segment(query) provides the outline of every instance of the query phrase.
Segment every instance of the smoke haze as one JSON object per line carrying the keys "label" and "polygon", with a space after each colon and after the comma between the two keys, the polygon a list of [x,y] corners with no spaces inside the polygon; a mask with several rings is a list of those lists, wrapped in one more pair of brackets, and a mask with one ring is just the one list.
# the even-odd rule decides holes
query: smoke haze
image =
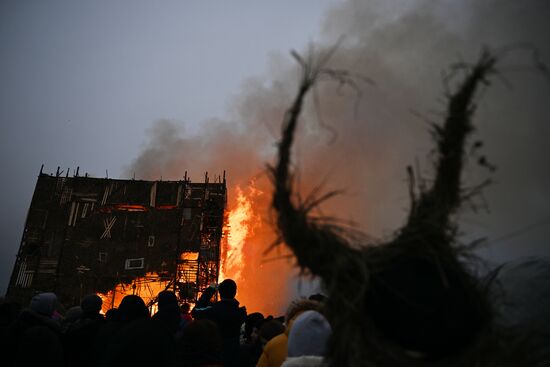
{"label": "smoke haze", "polygon": [[[344,189],[344,194],[323,205],[323,213],[355,222],[359,228],[376,238],[388,238],[403,222],[409,205],[405,167],[418,161],[423,177],[429,180],[431,172],[430,150],[433,146],[426,121],[414,115],[413,110],[439,122],[445,110],[441,72],[457,61],[473,62],[485,44],[492,48],[529,43],[538,49],[541,60],[550,63],[550,4],[543,0],[419,1],[350,0],[336,4],[326,15],[319,41],[311,48],[305,47],[299,53],[322,53],[344,35],[344,40],[329,64],[331,68],[347,70],[374,80],[375,85],[359,81],[360,92],[328,82],[317,86],[318,105],[309,100],[304,113],[294,157],[299,191],[306,194],[325,180],[325,190]],[[193,181],[201,181],[204,171],[216,176],[226,169],[228,181],[229,211],[235,204],[235,187],[247,188],[252,179],[263,194],[257,198],[256,209],[264,220],[262,225],[245,245],[243,279],[238,298],[252,312],[282,313],[293,291],[290,280],[294,279],[293,260],[274,259],[289,254],[284,248],[264,254],[274,238],[269,209],[271,186],[265,174],[265,165],[273,160],[281,122],[298,86],[299,68],[285,53],[275,53],[269,61],[269,73],[243,82],[241,91],[236,94],[226,120],[214,119],[203,122],[198,130],[190,131],[184,122],[162,119],[150,128],[143,150],[127,169],[127,175],[142,179],[180,179],[187,170]],[[476,202],[487,204],[489,210],[473,213],[466,207],[460,215],[466,240],[486,236],[490,244],[478,251],[488,260],[496,263],[527,255],[550,255],[546,238],[550,233],[550,203],[549,144],[545,141],[550,135],[550,79],[542,73],[536,73],[530,52],[517,48],[499,64],[503,79],[495,78],[481,98],[473,121],[476,128],[470,143],[480,139],[485,145],[469,160],[464,185],[472,186],[489,177],[495,181]],[[492,172],[476,164],[476,157],[483,155],[498,169]]]}

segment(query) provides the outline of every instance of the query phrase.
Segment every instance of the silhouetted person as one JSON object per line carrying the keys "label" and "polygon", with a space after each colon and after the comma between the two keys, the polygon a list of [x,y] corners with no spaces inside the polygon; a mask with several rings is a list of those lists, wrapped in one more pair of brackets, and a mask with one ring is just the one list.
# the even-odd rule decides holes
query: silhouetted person
{"label": "silhouetted person", "polygon": [[145,319],[149,319],[149,311],[143,300],[138,295],[128,295],[124,297],[119,305],[116,317],[112,320],[105,323],[99,330],[95,339],[94,348],[94,363],[98,366],[105,366],[106,360],[112,360],[113,355],[116,351],[117,343],[121,341],[119,334],[123,332],[123,329],[135,321]]}
{"label": "silhouetted person", "polygon": [[150,318],[138,318],[122,326],[118,332],[114,335],[108,348],[106,354],[102,367],[119,367],[123,366],[142,367],[149,367],[153,366],[160,367],[173,367],[175,363],[175,351],[176,349],[174,336],[169,334],[165,328],[160,323],[156,322]]}
{"label": "silhouetted person", "polygon": [[161,326],[168,333],[172,336],[175,336],[178,329],[180,325],[181,318],[176,295],[170,291],[161,291],[158,296],[158,312],[153,316],[153,320]]}
{"label": "silhouetted person", "polygon": [[9,327],[8,332],[7,344],[2,346],[6,348],[6,352],[3,356],[3,365],[10,366],[40,366],[44,365],[61,366],[64,364],[64,352],[61,340],[61,328],[58,322],[52,318],[57,300],[57,296],[53,293],[41,293],[33,297],[28,308],[23,310],[14,323]]}
{"label": "silhouetted person", "polygon": [[244,344],[249,343],[253,341],[253,339],[257,339],[258,331],[265,319],[262,313],[257,312],[253,312],[255,313],[248,314],[246,318],[244,330]]}
{"label": "silhouetted person", "polygon": [[176,356],[176,367],[222,366],[222,348],[223,340],[218,327],[213,321],[204,319],[200,320],[191,321],[185,325],[182,331],[180,340],[178,342]]}
{"label": "silhouetted person", "polygon": [[83,315],[82,307],[78,306],[73,306],[67,310],[61,323],[62,332],[64,333],[68,331],[74,323],[78,321]]}
{"label": "silhouetted person", "polygon": [[281,321],[273,318],[269,320],[266,318],[259,323],[257,330],[253,331],[251,338],[251,343],[247,345],[241,345],[242,357],[243,361],[242,366],[256,366],[263,352],[264,347],[269,341],[285,332],[285,327]]}
{"label": "silhouetted person", "polygon": [[274,337],[265,344],[257,366],[262,367],[280,367],[288,355],[288,336],[292,328],[295,319],[301,314],[306,311],[311,310],[319,311],[322,307],[320,303],[316,301],[301,298],[291,302],[287,309],[285,316],[285,320],[286,330],[282,333]]}
{"label": "silhouetted person", "polygon": [[[95,294],[90,294],[83,298],[79,307],[81,311],[81,315],[67,325],[64,337],[64,342],[66,349],[66,354],[69,366],[90,366],[92,362],[94,350],[94,343],[100,328],[104,322],[104,317],[100,313],[102,305],[102,299]],[[71,308],[69,311],[75,310],[75,308]]]}
{"label": "silhouetted person", "polygon": [[119,310],[116,308],[111,308],[113,309],[109,309],[105,314],[105,319],[107,322],[118,321],[119,321],[120,315]]}
{"label": "silhouetted person", "polygon": [[258,334],[258,339],[263,348],[270,340],[279,335],[284,333],[285,327],[280,321],[276,319],[272,319],[263,323],[260,328]]}
{"label": "silhouetted person", "polygon": [[136,295],[126,295],[122,300],[118,308],[120,316],[120,321],[124,323],[132,321],[143,318],[149,318],[149,311],[142,298]]}
{"label": "silhouetted person", "polygon": [[221,300],[212,304],[210,300],[216,291],[216,287],[211,285],[202,294],[192,312],[192,316],[196,319],[208,319],[214,321],[220,330],[223,339],[222,358],[225,367],[239,366],[239,345],[241,325],[246,321],[246,311],[245,307],[239,307],[239,303],[235,298],[237,287],[236,283],[232,279],[227,279],[219,284],[218,290]]}
{"label": "silhouetted person", "polygon": [[149,312],[145,304],[141,298],[137,296],[125,296],[119,306],[120,317],[119,328],[111,337],[109,342],[105,349],[104,357],[99,364],[102,367],[111,367],[130,366],[134,367],[167,366],[173,367],[174,363],[175,343],[174,337],[169,333],[161,323],[153,320],[149,316]]}
{"label": "silhouetted person", "polygon": [[262,345],[259,339],[259,331],[262,325],[265,321],[263,314],[256,312],[248,315],[244,324],[244,333],[241,337],[240,350],[241,348],[241,364],[245,367],[255,367],[262,352]]}

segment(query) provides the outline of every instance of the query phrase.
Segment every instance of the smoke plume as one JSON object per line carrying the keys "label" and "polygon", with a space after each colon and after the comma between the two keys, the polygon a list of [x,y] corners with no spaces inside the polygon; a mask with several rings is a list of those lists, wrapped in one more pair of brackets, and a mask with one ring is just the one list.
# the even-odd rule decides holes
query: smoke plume
{"label": "smoke plume", "polygon": [[[474,139],[482,142],[470,157],[465,186],[474,185],[490,176],[494,182],[475,203],[487,204],[488,210],[473,214],[465,208],[461,217],[467,238],[487,237],[490,245],[479,252],[490,261],[499,262],[523,255],[548,255],[545,236],[550,234],[542,225],[550,221],[550,175],[545,167],[550,166],[549,144],[545,141],[550,134],[550,80],[539,61],[550,63],[550,5],[544,0],[461,1],[349,0],[336,4],[326,15],[318,42],[297,51],[304,55],[310,52],[321,54],[345,36],[328,66],[349,71],[357,76],[358,90],[328,82],[318,86],[304,113],[304,126],[299,133],[294,161],[298,173],[296,179],[299,191],[305,195],[324,181],[326,190],[343,188],[344,194],[322,205],[323,214],[351,221],[374,238],[387,238],[402,224],[409,204],[405,166],[414,164],[428,181],[431,177],[430,151],[432,147],[426,120],[441,121],[444,90],[442,73],[452,63],[474,61],[484,45],[496,49],[511,48],[501,65],[502,79],[481,96],[474,120]],[[199,181],[206,170],[212,175],[227,171],[230,210],[235,204],[235,187],[248,187],[251,179],[263,194],[258,197],[255,207],[263,219],[263,225],[245,245],[243,278],[238,297],[250,310],[278,314],[285,309],[290,295],[288,285],[295,273],[287,253],[265,253],[274,238],[269,214],[270,185],[264,172],[265,164],[273,159],[283,116],[298,86],[299,70],[293,59],[281,51],[270,58],[270,74],[246,80],[225,120],[218,119],[202,122],[198,131],[188,132],[183,122],[167,120],[157,121],[148,133],[149,138],[142,152],[128,168],[128,174],[145,179],[180,179],[187,170],[192,180]],[[498,168],[494,172],[478,164],[483,158]],[[360,76],[374,80],[373,85]],[[539,53],[534,57],[532,45]]]}

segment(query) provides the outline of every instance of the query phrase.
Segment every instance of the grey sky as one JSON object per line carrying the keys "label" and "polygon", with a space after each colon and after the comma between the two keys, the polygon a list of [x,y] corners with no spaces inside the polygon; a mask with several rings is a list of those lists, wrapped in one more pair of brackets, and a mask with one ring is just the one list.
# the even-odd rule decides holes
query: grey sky
{"label": "grey sky", "polygon": [[[401,225],[408,206],[404,167],[418,159],[429,178],[428,151],[433,146],[424,123],[410,113],[412,109],[431,116],[429,110],[442,110],[440,71],[455,61],[475,59],[484,43],[494,47],[526,41],[538,46],[543,61],[550,64],[550,5],[544,0],[393,0],[166,1],[0,1],[0,146],[2,159],[0,293],[5,291],[40,166],[43,162],[48,172],[77,166],[95,176],[125,177],[134,170],[139,177],[173,176],[192,166],[197,171],[226,168],[241,181],[256,173],[266,160],[266,147],[272,147],[281,116],[295,90],[295,67],[288,55],[289,49],[306,50],[309,41],[319,42],[318,51],[343,35],[347,36],[332,65],[372,77],[378,87],[367,88],[354,116],[354,96],[326,87],[320,88],[323,115],[339,135],[333,146],[327,144],[331,134],[315,125],[312,108],[305,110],[306,132],[296,146],[296,159],[304,177],[321,179],[330,173],[328,188],[348,188],[350,194],[327,206],[340,217],[356,220],[364,229],[378,236],[390,235]],[[549,255],[550,187],[550,146],[547,142],[550,131],[550,84],[540,75],[513,67],[531,63],[530,53],[518,52],[502,61],[507,83],[496,80],[481,100],[475,118],[476,136],[485,142],[483,152],[499,169],[492,174],[477,167],[470,157],[466,183],[473,184],[490,175],[496,181],[484,194],[491,211],[461,216],[465,231],[472,237],[486,236],[494,242],[481,254],[498,263],[522,255]],[[214,131],[200,131],[208,119]],[[228,160],[227,152],[241,158]],[[206,151],[208,143],[217,148]],[[525,234],[515,231],[527,227]]]}
{"label": "grey sky", "polygon": [[44,162],[46,172],[55,172],[57,166],[76,168],[102,178],[107,169],[110,177],[121,177],[123,170],[138,154],[145,139],[145,131],[159,118],[177,119],[193,126],[208,118],[225,115],[229,102],[246,78],[262,73],[268,66],[268,55],[272,52],[286,52],[292,48],[301,48],[318,35],[322,16],[331,0],[225,1],[102,1],[34,1],[2,0],[0,4],[0,156],[3,173],[0,198],[0,232],[2,236],[0,252],[0,295],[5,292],[21,236],[26,214],[40,167]]}

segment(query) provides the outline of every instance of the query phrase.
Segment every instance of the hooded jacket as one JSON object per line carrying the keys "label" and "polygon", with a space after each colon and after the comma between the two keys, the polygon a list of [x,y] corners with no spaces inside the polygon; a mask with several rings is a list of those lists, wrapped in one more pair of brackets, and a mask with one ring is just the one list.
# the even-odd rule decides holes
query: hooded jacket
{"label": "hooded jacket", "polygon": [[61,328],[59,324],[51,318],[54,311],[57,298],[54,293],[42,293],[33,297],[28,308],[24,310],[9,328],[7,334],[11,336],[6,342],[5,366],[16,365],[53,365],[60,366],[64,364],[64,352],[61,340]]}
{"label": "hooded jacket", "polygon": [[332,333],[332,330],[330,325],[323,315],[316,311],[310,310],[302,313],[296,318],[288,337],[288,356],[281,367],[300,367],[323,366],[324,356],[326,352],[327,343]]}

